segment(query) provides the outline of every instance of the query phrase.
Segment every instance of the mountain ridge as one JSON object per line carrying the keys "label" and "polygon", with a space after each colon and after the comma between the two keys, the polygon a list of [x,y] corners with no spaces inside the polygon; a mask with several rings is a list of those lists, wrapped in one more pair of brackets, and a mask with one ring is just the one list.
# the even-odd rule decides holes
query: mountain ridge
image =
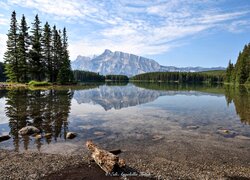
{"label": "mountain ridge", "polygon": [[73,70],[80,70],[91,71],[105,75],[111,74],[126,75],[130,77],[139,74],[143,73],[160,71],[161,72],[198,72],[212,70],[225,70],[225,67],[218,67],[204,68],[199,66],[195,67],[185,67],[165,66],[161,65],[157,62],[155,60],[136,55],[119,51],[112,52],[112,51],[106,48],[103,53],[97,56],[89,57],[79,55],[75,60],[71,62],[71,66]]}

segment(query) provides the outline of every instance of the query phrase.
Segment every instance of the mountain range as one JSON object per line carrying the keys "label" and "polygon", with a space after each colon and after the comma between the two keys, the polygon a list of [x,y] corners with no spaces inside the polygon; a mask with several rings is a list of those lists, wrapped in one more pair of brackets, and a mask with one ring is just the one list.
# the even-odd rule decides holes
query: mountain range
{"label": "mountain range", "polygon": [[95,72],[104,75],[113,74],[122,75],[126,75],[130,77],[139,74],[149,72],[197,72],[213,70],[225,70],[225,67],[214,67],[210,68],[196,67],[183,67],[167,66],[163,66],[154,60],[139,56],[132,54],[122,52],[118,51],[113,52],[110,50],[106,49],[101,55],[97,56],[89,57],[81,56],[79,55],[76,60],[72,61],[71,66],[73,70],[82,70]]}

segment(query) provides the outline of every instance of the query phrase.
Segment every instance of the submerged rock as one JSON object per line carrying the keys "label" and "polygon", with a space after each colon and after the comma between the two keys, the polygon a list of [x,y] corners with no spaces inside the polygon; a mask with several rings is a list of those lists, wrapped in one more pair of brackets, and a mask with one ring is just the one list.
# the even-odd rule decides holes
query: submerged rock
{"label": "submerged rock", "polygon": [[76,133],[72,132],[67,132],[66,138],[68,139],[72,139],[76,137]]}
{"label": "submerged rock", "polygon": [[46,133],[44,136],[45,138],[50,139],[52,137],[52,133]]}
{"label": "submerged rock", "polygon": [[185,128],[189,129],[194,130],[199,128],[199,126],[198,126],[190,125],[192,126],[188,126]]}
{"label": "submerged rock", "polygon": [[42,138],[42,135],[40,134],[38,134],[34,137],[38,140]]}
{"label": "submerged rock", "polygon": [[39,129],[33,126],[28,126],[24,127],[17,132],[21,135],[31,135],[37,133],[41,132],[40,131]]}
{"label": "submerged rock", "polygon": [[4,136],[0,136],[0,142],[5,141],[11,138],[9,135],[2,135]]}
{"label": "submerged rock", "polygon": [[96,131],[95,130],[94,135],[99,136],[104,136],[105,134],[105,132],[100,131]]}

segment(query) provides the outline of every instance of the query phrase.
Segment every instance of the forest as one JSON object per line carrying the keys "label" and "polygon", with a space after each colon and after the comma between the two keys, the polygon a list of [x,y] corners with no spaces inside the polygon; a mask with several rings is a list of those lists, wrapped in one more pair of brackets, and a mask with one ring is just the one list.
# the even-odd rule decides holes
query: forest
{"label": "forest", "polygon": [[19,24],[16,18],[16,13],[17,12],[13,11],[11,16],[10,27],[7,36],[7,49],[4,55],[5,73],[9,82],[26,83],[32,80],[39,81],[48,81],[52,83],[68,84],[74,81],[69,58],[68,45],[68,39],[67,35],[66,28],[63,28],[63,31],[57,29],[55,25],[51,28],[51,27],[47,21],[42,28],[38,15],[36,15],[34,21],[31,26],[31,30],[29,32],[29,27],[27,24],[25,16],[23,14]]}
{"label": "forest", "polygon": [[197,72],[199,73],[189,72],[149,72],[151,73],[146,73],[137,75],[131,78],[132,81],[136,81],[155,82],[171,82],[190,83],[222,83],[224,78],[224,76],[222,75],[212,75],[207,73]]}
{"label": "forest", "polygon": [[238,84],[250,84],[250,43],[247,45],[245,45],[243,51],[239,53],[237,60],[235,64],[231,63],[231,59],[229,62],[228,66],[226,70],[226,77],[225,82],[229,83]]}

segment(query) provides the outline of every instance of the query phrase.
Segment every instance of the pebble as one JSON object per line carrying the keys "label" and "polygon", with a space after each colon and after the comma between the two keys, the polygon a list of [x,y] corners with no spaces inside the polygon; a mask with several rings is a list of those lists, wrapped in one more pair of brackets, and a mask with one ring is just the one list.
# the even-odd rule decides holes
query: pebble
{"label": "pebble", "polygon": [[95,130],[94,135],[101,136],[105,135],[105,132],[100,131],[96,131]]}

